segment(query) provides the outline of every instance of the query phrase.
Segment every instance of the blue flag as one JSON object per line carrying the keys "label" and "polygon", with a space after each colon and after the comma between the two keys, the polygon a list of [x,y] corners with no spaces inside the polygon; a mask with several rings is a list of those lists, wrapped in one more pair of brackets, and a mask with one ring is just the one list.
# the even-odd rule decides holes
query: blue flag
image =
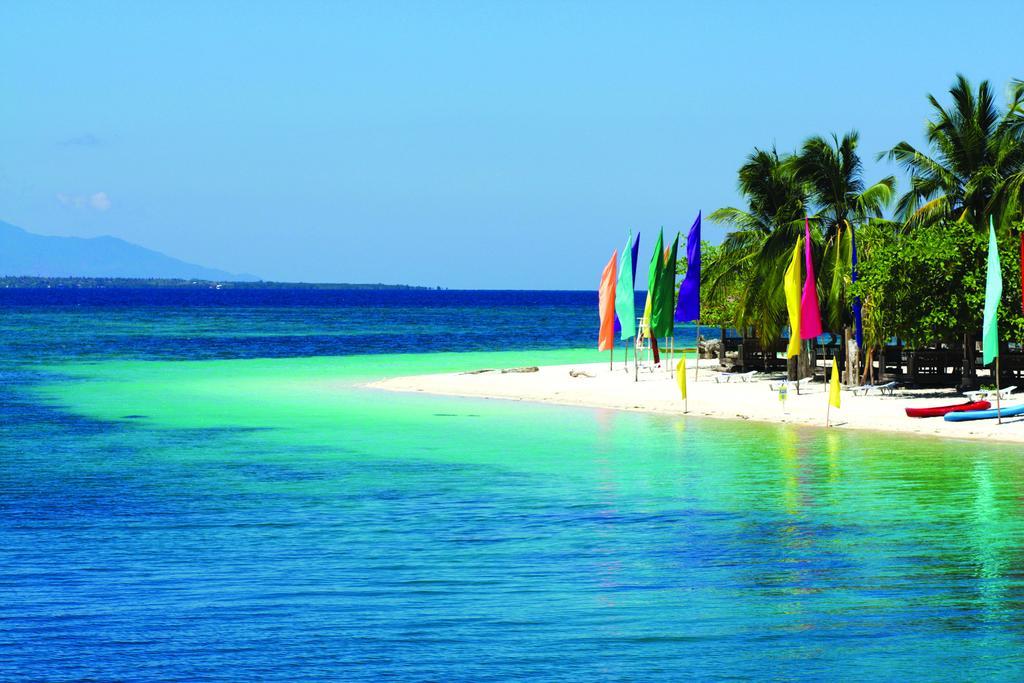
{"label": "blue flag", "polygon": [[677,306],[675,311],[674,320],[680,322],[698,321],[700,316],[700,287],[701,265],[701,214],[700,211],[688,234],[686,250],[687,254],[687,272],[680,286]]}
{"label": "blue flag", "polygon": [[[858,348],[863,348],[863,332],[862,309],[862,303],[860,297],[856,296],[853,301],[853,311],[855,326],[855,337]],[[858,278],[858,274],[857,270],[858,260],[855,238],[855,232],[851,226],[851,249],[852,271],[852,282],[857,282]]]}
{"label": "blue flag", "polygon": [[640,238],[640,234],[639,230],[633,242],[631,255],[632,269],[632,280],[635,286],[636,278],[636,274],[638,259],[638,255]]}

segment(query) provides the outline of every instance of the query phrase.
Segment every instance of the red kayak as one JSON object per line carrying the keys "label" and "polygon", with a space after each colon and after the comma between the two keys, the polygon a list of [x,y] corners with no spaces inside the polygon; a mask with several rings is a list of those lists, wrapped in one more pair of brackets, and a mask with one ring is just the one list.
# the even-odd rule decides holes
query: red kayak
{"label": "red kayak", "polygon": [[988,410],[992,405],[987,401],[975,401],[950,405],[921,408],[905,408],[908,417],[922,418],[943,416],[948,413],[955,412],[982,410]]}

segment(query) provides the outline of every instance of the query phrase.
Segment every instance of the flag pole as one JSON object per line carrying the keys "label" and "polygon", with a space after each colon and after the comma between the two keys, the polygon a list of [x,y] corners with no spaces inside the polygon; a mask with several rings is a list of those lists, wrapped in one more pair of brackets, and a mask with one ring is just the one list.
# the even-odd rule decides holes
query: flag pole
{"label": "flag pole", "polygon": [[[826,422],[826,428],[830,428],[830,420],[831,396],[831,388],[830,386],[828,392],[829,399],[827,403]],[[836,361],[834,357],[833,363],[834,365]]]}
{"label": "flag pole", "polygon": [[[796,382],[796,393],[799,397],[800,393],[800,364],[801,356],[806,349],[806,345],[802,344],[805,348],[797,355],[797,359]],[[790,334],[794,334],[793,333],[792,327]]]}
{"label": "flag pole", "polygon": [[701,359],[699,346],[700,342],[700,323],[698,318],[696,325],[696,340],[695,344],[697,352],[697,355],[695,363],[695,381],[697,381],[698,374],[699,370],[699,364]]}
{"label": "flag pole", "polygon": [[[827,368],[825,364],[827,362],[825,345],[821,340],[820,345],[822,355],[823,365],[823,379],[826,379],[828,375]],[[834,363],[836,358],[834,354],[833,361]],[[816,368],[816,362],[815,364],[815,370]]]}
{"label": "flag pole", "polygon": [[636,335],[633,335],[633,382],[640,382],[640,366],[637,361],[637,339]]}
{"label": "flag pole", "polygon": [[613,371],[614,355],[614,345],[611,345],[613,346],[609,349],[610,353],[609,362],[609,367],[610,371]]}
{"label": "flag pole", "polygon": [[670,377],[674,377],[675,368],[674,365],[674,334],[669,339],[670,346],[669,361]]}
{"label": "flag pole", "polygon": [[649,338],[645,338],[649,340],[646,343],[648,348],[642,348],[641,361],[643,363],[649,363],[653,366],[652,350],[650,344]]}
{"label": "flag pole", "polygon": [[997,405],[997,416],[998,424],[1002,424],[1001,419],[1001,405],[1000,382],[999,357],[997,354],[995,364],[996,385],[997,391],[996,397]]}

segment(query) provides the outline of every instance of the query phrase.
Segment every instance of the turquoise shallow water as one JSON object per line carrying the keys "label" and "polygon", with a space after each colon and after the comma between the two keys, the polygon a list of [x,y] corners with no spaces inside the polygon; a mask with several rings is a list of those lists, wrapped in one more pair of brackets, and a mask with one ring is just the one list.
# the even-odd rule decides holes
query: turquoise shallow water
{"label": "turquoise shallow water", "polygon": [[[887,679],[910,678],[997,679],[1020,678],[1024,469],[1018,448],[530,404],[397,394],[365,389],[361,383],[379,376],[490,366],[585,360],[596,354],[573,349],[206,360],[133,358],[127,341],[109,353],[7,359],[0,430],[0,677],[6,680],[380,680],[678,680],[682,678]],[[20,312],[18,329],[34,329],[31,312]],[[136,330],[159,336],[140,313]]]}

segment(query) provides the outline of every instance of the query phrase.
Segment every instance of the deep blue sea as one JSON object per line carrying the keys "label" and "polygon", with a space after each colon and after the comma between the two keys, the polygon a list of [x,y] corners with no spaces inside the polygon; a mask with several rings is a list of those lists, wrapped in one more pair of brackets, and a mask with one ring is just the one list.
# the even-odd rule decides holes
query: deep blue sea
{"label": "deep blue sea", "polygon": [[[596,294],[581,292],[154,290],[0,290],[0,680],[111,681],[398,680],[402,681],[873,680],[1014,680],[1024,678],[1024,468],[1019,447],[559,406],[392,393],[365,387],[372,380],[393,375],[596,360]],[[691,326],[676,337],[692,345]]]}
{"label": "deep blue sea", "polygon": [[[597,347],[597,296],[595,292],[561,291],[354,290],[109,289],[0,289],[0,361],[18,362],[98,358],[203,359],[578,348]],[[679,340],[694,342],[694,326],[679,327]],[[637,309],[643,309],[643,293],[637,293]]]}

